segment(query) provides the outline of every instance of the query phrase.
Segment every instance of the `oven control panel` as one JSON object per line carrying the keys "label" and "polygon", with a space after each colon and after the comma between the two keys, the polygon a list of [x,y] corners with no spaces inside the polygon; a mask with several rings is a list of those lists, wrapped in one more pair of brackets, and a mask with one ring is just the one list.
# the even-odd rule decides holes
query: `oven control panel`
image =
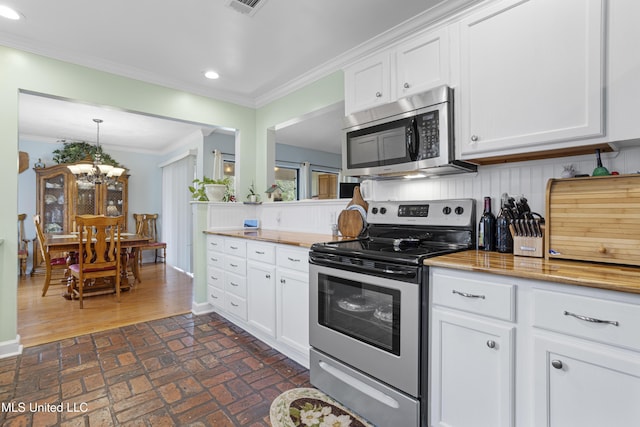
{"label": "oven control panel", "polygon": [[374,201],[369,202],[369,207],[367,215],[367,222],[371,224],[416,225],[443,226],[451,226],[462,227],[475,226],[475,199],[447,199],[445,200],[419,201],[384,201],[380,202]]}

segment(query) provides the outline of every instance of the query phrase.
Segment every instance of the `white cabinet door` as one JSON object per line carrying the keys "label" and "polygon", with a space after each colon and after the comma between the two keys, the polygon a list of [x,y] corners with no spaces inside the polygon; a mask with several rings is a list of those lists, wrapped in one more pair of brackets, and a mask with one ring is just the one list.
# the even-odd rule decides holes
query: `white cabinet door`
{"label": "white cabinet door", "polygon": [[275,267],[250,261],[248,265],[247,276],[248,323],[253,327],[274,338],[276,337],[276,280]]}
{"label": "white cabinet door", "polygon": [[278,270],[276,286],[277,286],[277,339],[300,352],[308,357],[309,349],[309,288],[308,275],[298,272],[283,270]]}
{"label": "white cabinet door", "polygon": [[460,26],[461,51],[459,128],[458,149],[462,157],[468,159],[562,148],[587,143],[578,140],[603,135],[603,79],[604,49],[603,0],[506,0],[497,3],[463,20]]}
{"label": "white cabinet door", "polygon": [[428,90],[441,85],[449,84],[449,73],[450,69],[448,33],[446,28],[423,35],[399,45],[396,51],[396,97],[400,98]]}
{"label": "white cabinet door", "polygon": [[436,308],[432,309],[432,337],[431,426],[466,427],[489,427],[512,426],[514,422],[514,338],[515,326],[505,325],[501,323],[463,315],[450,310]]}
{"label": "white cabinet door", "polygon": [[545,337],[535,336],[535,361],[534,376],[536,380],[535,391],[535,426],[563,427],[568,426],[592,427],[613,426],[638,426],[640,421],[640,353],[617,351],[613,347],[582,342],[565,336],[559,336],[558,340]]}
{"label": "white cabinet door", "polygon": [[345,69],[345,111],[346,115],[389,102],[393,99],[391,92],[390,65],[390,55],[387,51],[365,60]]}

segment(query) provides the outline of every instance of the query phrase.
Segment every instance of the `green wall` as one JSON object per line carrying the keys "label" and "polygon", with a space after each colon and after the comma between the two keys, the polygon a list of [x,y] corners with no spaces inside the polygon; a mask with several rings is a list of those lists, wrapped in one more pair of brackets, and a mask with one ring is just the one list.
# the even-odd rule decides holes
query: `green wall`
{"label": "green wall", "polygon": [[62,97],[84,102],[202,123],[232,127],[240,130],[242,140],[240,157],[245,164],[244,170],[248,172],[242,176],[240,185],[248,186],[253,178],[255,169],[255,110],[237,105],[133,80],[17,50],[0,46],[0,169],[3,183],[1,192],[4,203],[0,203],[0,239],[4,239],[4,244],[0,245],[0,353],[3,345],[16,339],[17,323],[17,310],[16,287],[19,282],[16,257],[17,243],[16,225],[18,176],[17,171],[18,141],[18,96],[20,89]]}
{"label": "green wall", "polygon": [[[241,166],[237,189],[241,193],[255,180],[257,186],[266,188],[268,165],[255,159],[266,159],[267,130],[278,124],[343,100],[343,72],[336,72],[265,106],[257,110],[217,100],[106,73],[10,48],[0,46],[0,167],[3,182],[1,193],[4,203],[0,203],[0,239],[4,239],[4,244],[0,245],[0,354],[17,339],[17,286],[19,282],[16,254],[17,248],[16,222],[18,177],[17,170],[18,142],[18,93],[23,90],[61,97],[84,102],[189,121],[239,129],[240,152],[235,154]],[[203,303],[206,296],[200,278],[195,277],[194,303]],[[194,262],[204,262],[204,254],[194,254]]]}

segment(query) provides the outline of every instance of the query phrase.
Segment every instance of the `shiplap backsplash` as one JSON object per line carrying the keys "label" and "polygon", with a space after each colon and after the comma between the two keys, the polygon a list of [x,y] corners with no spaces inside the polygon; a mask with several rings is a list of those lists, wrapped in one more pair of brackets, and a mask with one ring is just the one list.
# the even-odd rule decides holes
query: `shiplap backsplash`
{"label": "shiplap backsplash", "polygon": [[[499,209],[500,197],[505,192],[513,196],[525,195],[532,210],[544,215],[547,180],[554,178],[560,178],[564,165],[572,164],[577,173],[590,175],[596,166],[595,154],[589,155],[485,166],[480,166],[477,173],[447,176],[438,178],[405,180],[369,181],[363,185],[364,197],[368,200],[427,200],[461,198],[474,198],[477,202],[477,215],[481,214],[483,197],[488,196],[492,197],[494,213]],[[603,164],[610,171],[617,171],[622,174],[640,172],[640,146],[622,150],[618,152],[602,154]]]}

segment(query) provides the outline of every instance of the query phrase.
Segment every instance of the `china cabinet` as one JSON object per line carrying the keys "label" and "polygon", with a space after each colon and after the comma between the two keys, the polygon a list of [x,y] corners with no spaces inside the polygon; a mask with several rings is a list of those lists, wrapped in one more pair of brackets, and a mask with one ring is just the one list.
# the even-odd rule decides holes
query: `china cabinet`
{"label": "china cabinet", "polygon": [[[128,175],[122,175],[114,184],[96,184],[80,181],[68,170],[66,163],[50,167],[34,169],[36,174],[36,212],[41,216],[44,233],[58,233],[65,234],[73,231],[74,219],[76,215],[92,214],[97,215],[117,216],[121,215],[127,218]],[[124,231],[127,225],[125,220]]]}

